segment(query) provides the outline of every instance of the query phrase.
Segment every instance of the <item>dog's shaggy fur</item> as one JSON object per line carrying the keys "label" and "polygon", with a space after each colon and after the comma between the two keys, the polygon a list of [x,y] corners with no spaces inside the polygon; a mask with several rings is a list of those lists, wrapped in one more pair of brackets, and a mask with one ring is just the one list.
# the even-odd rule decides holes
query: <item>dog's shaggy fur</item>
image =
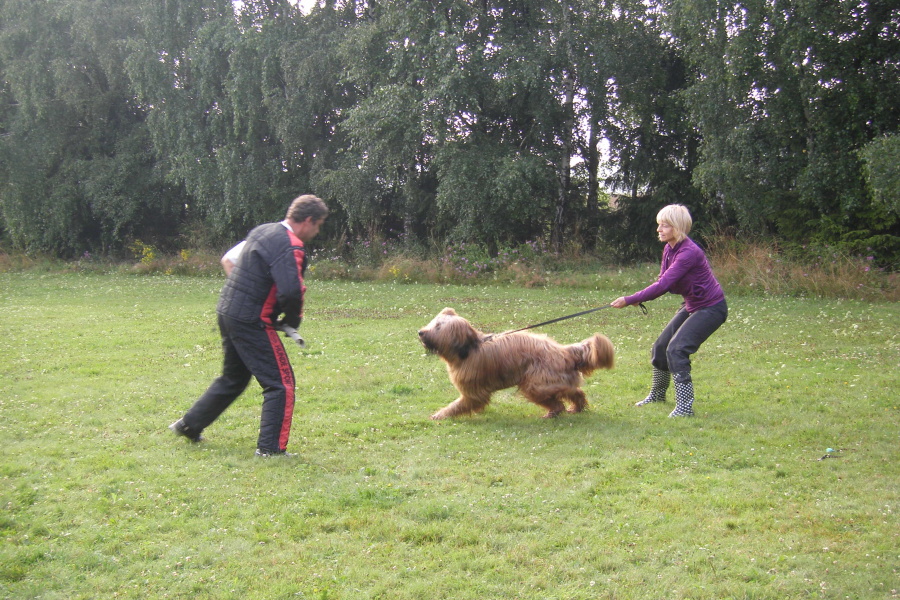
{"label": "dog's shaggy fur", "polygon": [[432,415],[431,419],[441,419],[484,411],[493,392],[515,386],[532,402],[546,408],[545,418],[555,417],[566,408],[564,401],[569,401],[569,412],[581,412],[587,405],[585,394],[580,388],[584,376],[590,375],[594,370],[614,367],[614,347],[607,337],[598,333],[580,343],[564,346],[546,336],[520,332],[490,336],[480,332],[451,308],[445,308],[426,326],[417,333],[425,348],[437,355],[446,362],[451,381],[461,394],[458,399]]}

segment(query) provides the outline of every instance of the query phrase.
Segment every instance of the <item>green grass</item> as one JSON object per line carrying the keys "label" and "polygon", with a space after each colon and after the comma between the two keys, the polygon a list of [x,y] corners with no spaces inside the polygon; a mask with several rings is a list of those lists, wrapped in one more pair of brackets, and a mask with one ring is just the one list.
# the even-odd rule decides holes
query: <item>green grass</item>
{"label": "green grass", "polygon": [[637,309],[605,310],[542,329],[566,344],[601,330],[617,347],[617,368],[595,374],[585,385],[592,408],[584,414],[543,421],[542,410],[508,391],[497,394],[484,415],[436,423],[427,416],[455,398],[442,364],[419,346],[415,331],[448,305],[488,332],[518,327],[596,306],[638,287],[648,274],[642,270],[598,274],[594,289],[311,281],[302,333],[309,344],[304,352],[288,343],[300,386],[290,449],[298,459],[254,459],[261,395],[256,384],[206,432],[203,444],[189,445],[166,430],[218,373],[221,358],[214,316],[219,278],[31,272],[0,273],[0,598],[384,599],[680,599],[891,598],[900,595],[900,554],[897,367],[900,362],[900,304],[730,294],[730,321],[695,355],[696,419],[668,420],[669,406],[632,407],[649,386],[648,347],[678,305],[675,296],[656,300],[645,317]]}

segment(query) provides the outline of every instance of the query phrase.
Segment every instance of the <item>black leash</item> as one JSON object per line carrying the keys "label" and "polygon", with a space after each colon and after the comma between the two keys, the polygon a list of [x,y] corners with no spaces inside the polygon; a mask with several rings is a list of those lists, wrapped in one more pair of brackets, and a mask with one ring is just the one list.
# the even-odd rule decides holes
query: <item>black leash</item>
{"label": "black leash", "polygon": [[[590,309],[569,315],[557,318],[540,323],[528,326],[518,329],[497,334],[491,334],[487,336],[484,341],[490,341],[494,336],[506,335],[531,329],[584,315],[612,307],[611,303],[603,306]],[[644,315],[648,314],[648,310],[643,303],[639,303],[638,306]]]}

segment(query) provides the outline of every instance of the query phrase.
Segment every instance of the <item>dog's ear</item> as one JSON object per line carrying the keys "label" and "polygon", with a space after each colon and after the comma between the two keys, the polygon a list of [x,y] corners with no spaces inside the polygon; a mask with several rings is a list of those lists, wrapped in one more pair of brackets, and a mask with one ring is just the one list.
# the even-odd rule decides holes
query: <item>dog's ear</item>
{"label": "dog's ear", "polygon": [[481,341],[476,331],[469,326],[459,341],[458,345],[454,349],[460,360],[464,360],[468,357],[470,353],[478,349],[481,345]]}
{"label": "dog's ear", "polygon": [[440,314],[444,315],[448,315],[457,316],[457,314],[454,309],[450,307],[447,307],[442,310]]}

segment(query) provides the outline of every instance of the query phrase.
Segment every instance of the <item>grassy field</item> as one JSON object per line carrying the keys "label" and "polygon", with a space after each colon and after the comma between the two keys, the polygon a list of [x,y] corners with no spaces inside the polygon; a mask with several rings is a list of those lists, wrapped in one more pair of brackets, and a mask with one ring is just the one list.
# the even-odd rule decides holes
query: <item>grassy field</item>
{"label": "grassy field", "polygon": [[617,348],[616,370],[598,372],[586,384],[591,410],[544,421],[541,410],[510,391],[499,393],[484,415],[436,423],[428,415],[456,397],[440,360],[424,354],[415,331],[448,305],[487,332],[519,327],[606,303],[646,282],[646,269],[599,275],[596,290],[311,281],[303,330],[306,351],[289,344],[299,387],[289,459],[254,458],[261,395],[256,384],[206,432],[207,442],[192,446],[166,430],[217,375],[221,361],[213,308],[222,280],[196,277],[0,272],[0,598],[383,599],[690,599],[900,598],[900,443],[900,304],[731,294],[729,322],[695,356],[696,419],[667,419],[673,405],[634,408],[649,386],[648,347],[678,305],[675,296],[654,301],[646,317],[635,309],[605,310],[542,329],[566,344],[600,330]]}

